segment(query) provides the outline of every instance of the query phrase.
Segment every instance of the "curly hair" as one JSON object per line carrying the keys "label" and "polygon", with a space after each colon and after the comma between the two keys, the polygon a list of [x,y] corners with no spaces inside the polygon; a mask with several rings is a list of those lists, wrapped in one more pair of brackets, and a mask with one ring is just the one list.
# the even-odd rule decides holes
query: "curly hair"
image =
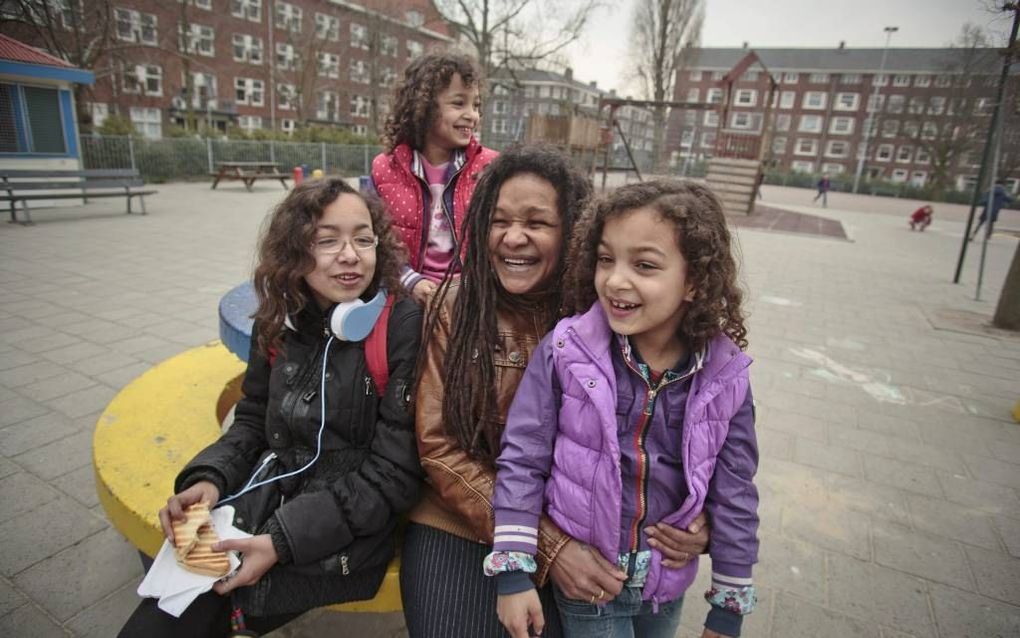
{"label": "curly hair", "polygon": [[567,274],[565,278],[564,309],[567,315],[586,312],[598,298],[594,285],[598,248],[606,220],[642,208],[651,208],[676,226],[676,238],[678,246],[687,263],[687,278],[694,290],[694,299],[687,306],[679,328],[680,337],[694,348],[700,348],[720,332],[724,333],[742,349],[747,347],[745,315],[741,306],[744,295],[737,281],[737,262],[733,255],[731,237],[720,202],[711,190],[697,183],[658,180],[624,186],[592,202],[577,224],[571,244]]}
{"label": "curly hair", "polygon": [[[489,165],[476,186],[465,221],[466,253],[452,312],[452,322],[444,364],[443,420],[447,432],[474,458],[493,464],[499,450],[500,431],[482,415],[494,413],[496,391],[495,368],[492,355],[497,343],[497,308],[501,299],[512,300],[516,298],[505,291],[492,267],[489,240],[493,215],[502,185],[512,177],[523,174],[535,175],[549,182],[557,192],[557,207],[562,226],[562,239],[559,262],[547,281],[558,282],[563,275],[569,241],[575,220],[592,190],[588,179],[571,165],[569,158],[553,147],[544,145],[528,145],[509,148]],[[558,287],[554,283],[543,295],[525,295],[540,301],[544,308],[540,313],[548,319],[546,331],[555,325],[561,301]],[[455,275],[451,268],[430,305],[422,353],[427,352],[429,339],[447,290]]]}
{"label": "curly hair", "polygon": [[387,153],[392,153],[395,147],[404,142],[416,149],[424,149],[426,135],[437,115],[437,96],[449,86],[455,74],[459,74],[465,86],[477,86],[481,90],[482,80],[480,72],[472,60],[466,56],[450,53],[423,55],[407,66],[403,81],[396,90],[394,104],[385,124],[383,138]]}
{"label": "curly hair", "polygon": [[315,259],[310,248],[316,233],[317,223],[326,208],[342,194],[352,194],[361,198],[369,210],[373,231],[379,238],[375,273],[363,297],[372,298],[381,286],[394,295],[403,295],[404,291],[399,282],[399,271],[405,261],[405,250],[393,230],[384,206],[377,198],[360,193],[337,176],[306,181],[294,187],[276,207],[264,223],[260,234],[253,280],[258,306],[253,316],[257,330],[256,340],[259,351],[266,356],[272,347],[278,347],[286,317],[297,314],[315,300],[304,278],[315,268]]}

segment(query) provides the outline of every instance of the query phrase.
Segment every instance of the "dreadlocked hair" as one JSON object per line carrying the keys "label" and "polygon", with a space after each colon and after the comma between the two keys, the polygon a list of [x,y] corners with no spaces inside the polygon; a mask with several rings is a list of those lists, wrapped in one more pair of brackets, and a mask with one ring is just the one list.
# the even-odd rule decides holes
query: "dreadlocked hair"
{"label": "dreadlocked hair", "polygon": [[[591,186],[586,177],[571,165],[569,158],[553,147],[545,145],[526,145],[509,148],[488,166],[475,188],[466,217],[464,232],[467,242],[465,259],[459,279],[459,289],[453,302],[451,326],[443,365],[444,385],[442,416],[445,429],[471,457],[493,465],[498,455],[500,432],[491,417],[496,411],[495,397],[497,393],[493,353],[497,344],[497,310],[500,299],[514,299],[503,288],[492,266],[489,241],[492,220],[501,188],[506,181],[520,174],[531,174],[548,181],[557,192],[557,205],[562,227],[562,239],[558,263],[548,279],[549,289],[541,298],[548,323],[542,330],[548,331],[555,325],[561,301],[558,284],[565,271],[565,257],[576,218],[591,193]],[[425,354],[454,274],[451,266],[430,305],[422,349]]]}
{"label": "dreadlocked hair", "polygon": [[257,328],[256,341],[259,352],[267,357],[271,347],[278,347],[287,315],[296,315],[315,300],[304,278],[315,268],[315,258],[311,251],[318,221],[326,208],[342,194],[352,194],[362,199],[369,210],[373,233],[379,237],[374,275],[363,297],[370,298],[382,287],[395,296],[404,294],[399,278],[400,269],[405,259],[405,250],[392,228],[383,204],[375,197],[360,193],[337,176],[306,181],[294,187],[276,207],[263,224],[258,245],[253,280],[258,305],[253,317]]}
{"label": "dreadlocked hair", "polygon": [[392,153],[396,146],[404,142],[415,149],[424,149],[426,135],[437,115],[437,95],[449,87],[454,75],[459,74],[465,86],[477,85],[481,90],[481,74],[472,60],[466,56],[450,53],[424,55],[412,62],[405,71],[403,82],[397,88],[393,107],[385,123],[383,138],[387,153]]}
{"label": "dreadlocked hair", "polygon": [[565,278],[564,309],[567,315],[586,312],[597,299],[594,283],[598,248],[607,219],[649,207],[676,226],[676,238],[678,246],[687,263],[687,279],[694,291],[694,298],[687,306],[679,327],[679,335],[695,349],[700,348],[722,331],[742,349],[747,347],[745,316],[741,306],[744,295],[737,281],[737,262],[733,255],[731,238],[720,201],[707,187],[695,183],[658,180],[624,186],[592,202],[578,221],[571,244],[568,271]]}

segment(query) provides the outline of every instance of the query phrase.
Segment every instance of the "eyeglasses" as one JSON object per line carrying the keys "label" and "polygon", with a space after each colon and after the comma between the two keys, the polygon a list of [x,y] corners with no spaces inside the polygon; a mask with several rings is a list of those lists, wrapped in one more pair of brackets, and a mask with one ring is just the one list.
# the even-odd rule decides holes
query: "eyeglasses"
{"label": "eyeglasses", "polygon": [[335,255],[343,251],[348,244],[357,252],[365,252],[375,249],[379,242],[378,236],[372,235],[358,235],[348,239],[342,239],[338,237],[328,236],[315,239],[312,243],[312,251],[316,256]]}

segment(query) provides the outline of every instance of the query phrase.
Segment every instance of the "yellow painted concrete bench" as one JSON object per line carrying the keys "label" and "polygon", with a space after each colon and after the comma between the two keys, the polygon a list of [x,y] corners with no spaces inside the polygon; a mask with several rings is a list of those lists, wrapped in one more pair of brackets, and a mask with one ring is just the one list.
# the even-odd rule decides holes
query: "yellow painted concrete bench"
{"label": "yellow painted concrete bench", "polygon": [[[220,435],[223,419],[240,397],[240,384],[245,365],[218,340],[171,358],[157,365],[129,384],[117,394],[100,417],[94,435],[94,467],[99,500],[114,527],[147,556],[154,557],[164,541],[157,514],[172,491],[174,477],[191,458]],[[399,559],[394,559],[377,594],[373,600],[336,605],[328,608],[339,611],[391,612],[402,610],[399,589]]]}

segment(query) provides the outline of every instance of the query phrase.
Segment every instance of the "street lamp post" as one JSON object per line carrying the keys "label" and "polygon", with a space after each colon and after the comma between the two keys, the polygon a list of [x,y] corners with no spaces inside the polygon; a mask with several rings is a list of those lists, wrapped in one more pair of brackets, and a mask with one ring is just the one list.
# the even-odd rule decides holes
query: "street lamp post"
{"label": "street lamp post", "polygon": [[[876,77],[884,77],[885,68],[890,41],[893,33],[898,31],[898,26],[888,26],[883,28],[886,34],[886,40],[879,66],[878,76],[874,77],[872,83],[872,93],[866,106],[866,112],[865,127],[862,146],[858,151],[858,161],[853,184],[853,193],[857,193],[869,147],[869,143],[872,130],[877,134],[880,108],[877,98],[880,94],[880,87]],[[873,116],[869,108],[873,104],[875,108]]]}

